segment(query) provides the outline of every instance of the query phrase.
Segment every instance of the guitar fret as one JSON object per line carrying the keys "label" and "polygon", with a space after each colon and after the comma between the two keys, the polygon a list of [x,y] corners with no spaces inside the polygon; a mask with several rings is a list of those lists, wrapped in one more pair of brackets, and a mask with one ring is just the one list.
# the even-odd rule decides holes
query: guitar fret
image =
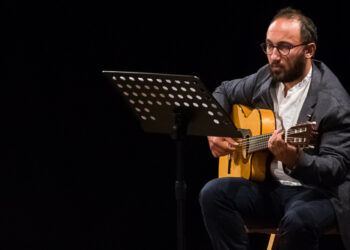
{"label": "guitar fret", "polygon": [[265,134],[252,137],[248,138],[247,141],[248,149],[248,153],[250,153],[265,149],[267,149],[269,137],[273,134],[269,133],[271,134]]}

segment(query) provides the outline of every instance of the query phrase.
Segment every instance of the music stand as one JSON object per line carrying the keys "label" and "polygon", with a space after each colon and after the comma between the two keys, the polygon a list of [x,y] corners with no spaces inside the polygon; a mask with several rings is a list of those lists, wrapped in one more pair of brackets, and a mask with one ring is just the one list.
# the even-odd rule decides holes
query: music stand
{"label": "music stand", "polygon": [[183,143],[185,136],[189,135],[202,136],[221,136],[238,138],[242,137],[241,133],[237,130],[229,116],[206,88],[198,77],[190,75],[182,75],[136,72],[114,71],[103,71],[103,73],[128,104],[134,114],[145,132],[170,134],[171,138],[176,141],[177,160],[176,167],[175,196],[177,203],[177,244],[179,250],[185,250],[185,218],[184,213],[185,209],[186,189],[186,184],[184,178],[184,150]]}

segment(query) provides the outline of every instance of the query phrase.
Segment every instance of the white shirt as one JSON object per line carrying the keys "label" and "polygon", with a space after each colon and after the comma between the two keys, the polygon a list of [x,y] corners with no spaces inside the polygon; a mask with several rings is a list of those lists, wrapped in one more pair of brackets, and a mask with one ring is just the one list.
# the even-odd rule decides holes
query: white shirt
{"label": "white shirt", "polygon": [[[287,130],[296,124],[302,107],[306,98],[310,86],[312,71],[312,67],[309,72],[305,78],[300,82],[295,85],[290,89],[288,91],[286,96],[284,96],[284,92],[285,86],[282,82],[276,84],[276,87],[271,89],[271,94],[273,99],[274,105],[274,110],[276,119],[276,123],[277,129],[282,129]],[[294,186],[302,184],[299,181],[291,177],[285,173],[282,166],[282,162],[275,159],[271,162],[270,169],[271,173],[281,184]]]}

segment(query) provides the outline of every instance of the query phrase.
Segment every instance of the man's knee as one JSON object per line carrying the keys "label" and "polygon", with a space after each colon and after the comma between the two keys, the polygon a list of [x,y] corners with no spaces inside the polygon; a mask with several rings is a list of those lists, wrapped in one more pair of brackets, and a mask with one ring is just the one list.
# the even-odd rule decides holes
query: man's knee
{"label": "man's knee", "polygon": [[238,191],[245,185],[247,185],[247,180],[240,178],[231,178],[217,178],[210,181],[203,187],[199,194],[199,202],[202,208],[202,209],[213,208],[218,205],[225,203],[235,204],[233,198]]}
{"label": "man's knee", "polygon": [[280,230],[282,235],[291,234],[289,235],[312,234],[315,236],[318,234],[319,229],[317,225],[313,219],[312,215],[309,215],[303,211],[298,210],[296,211],[288,211],[282,219],[281,218],[280,225]]}
{"label": "man's knee", "polygon": [[213,179],[204,185],[199,194],[199,202],[202,208],[207,207],[211,203],[217,198],[215,193],[217,193],[217,191],[218,179]]}

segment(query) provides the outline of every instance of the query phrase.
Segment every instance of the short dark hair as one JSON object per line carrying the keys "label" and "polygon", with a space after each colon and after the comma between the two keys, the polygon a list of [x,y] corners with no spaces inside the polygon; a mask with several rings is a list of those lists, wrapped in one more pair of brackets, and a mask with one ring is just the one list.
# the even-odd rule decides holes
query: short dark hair
{"label": "short dark hair", "polygon": [[299,10],[295,9],[291,7],[285,7],[287,8],[280,9],[277,13],[273,18],[271,22],[271,23],[277,19],[279,18],[294,19],[299,21],[300,23],[300,34],[302,42],[312,42],[317,43],[318,38],[317,33],[317,28],[311,18],[310,18],[306,16]]}

